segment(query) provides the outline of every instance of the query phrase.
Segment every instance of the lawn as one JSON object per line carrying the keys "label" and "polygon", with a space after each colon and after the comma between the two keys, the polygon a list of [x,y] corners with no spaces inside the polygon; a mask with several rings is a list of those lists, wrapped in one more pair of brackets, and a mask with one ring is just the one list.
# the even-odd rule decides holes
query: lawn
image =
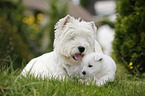
{"label": "lawn", "polygon": [[119,64],[117,64],[117,69],[116,76],[114,82],[110,83],[107,83],[106,85],[98,87],[99,86],[93,85],[87,85],[84,83],[79,82],[78,79],[75,78],[71,79],[70,78],[66,79],[63,81],[61,80],[51,79],[46,78],[43,80],[40,78],[35,78],[32,76],[28,77],[23,77],[16,80],[16,77],[20,74],[21,70],[18,70],[14,71],[13,68],[4,68],[0,70],[0,96],[145,96],[145,79],[141,78],[138,78],[135,76],[130,75],[125,69],[124,67]]}

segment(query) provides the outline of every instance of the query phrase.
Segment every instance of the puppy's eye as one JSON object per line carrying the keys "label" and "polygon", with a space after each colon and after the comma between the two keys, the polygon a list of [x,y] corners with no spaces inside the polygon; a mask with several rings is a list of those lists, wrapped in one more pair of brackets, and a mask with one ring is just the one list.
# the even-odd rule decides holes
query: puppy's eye
{"label": "puppy's eye", "polygon": [[93,65],[88,65],[88,67],[93,67]]}
{"label": "puppy's eye", "polygon": [[99,61],[102,61],[103,58],[100,58]]}
{"label": "puppy's eye", "polygon": [[74,40],[74,37],[71,37],[70,40]]}

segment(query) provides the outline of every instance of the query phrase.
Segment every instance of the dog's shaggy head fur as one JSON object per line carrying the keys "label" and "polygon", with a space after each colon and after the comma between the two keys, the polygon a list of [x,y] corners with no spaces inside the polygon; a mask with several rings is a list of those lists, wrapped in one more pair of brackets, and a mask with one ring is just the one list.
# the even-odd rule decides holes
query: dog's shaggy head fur
{"label": "dog's shaggy head fur", "polygon": [[75,19],[75,18],[68,15],[67,16],[59,20],[55,27],[56,30],[55,31],[54,49],[54,50],[67,64],[72,65],[76,65],[80,64],[82,59],[84,55],[93,51],[94,51],[95,44],[96,28],[94,22],[86,22],[82,20],[82,21],[79,19]]}

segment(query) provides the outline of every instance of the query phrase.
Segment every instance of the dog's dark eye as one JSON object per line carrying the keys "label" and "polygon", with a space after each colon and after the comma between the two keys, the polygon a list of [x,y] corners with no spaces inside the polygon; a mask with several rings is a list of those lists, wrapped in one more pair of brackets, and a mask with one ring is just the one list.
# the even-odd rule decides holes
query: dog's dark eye
{"label": "dog's dark eye", "polygon": [[93,65],[88,65],[88,67],[93,67]]}
{"label": "dog's dark eye", "polygon": [[74,40],[74,37],[71,37],[70,40]]}
{"label": "dog's dark eye", "polygon": [[100,58],[99,61],[102,61],[103,58]]}

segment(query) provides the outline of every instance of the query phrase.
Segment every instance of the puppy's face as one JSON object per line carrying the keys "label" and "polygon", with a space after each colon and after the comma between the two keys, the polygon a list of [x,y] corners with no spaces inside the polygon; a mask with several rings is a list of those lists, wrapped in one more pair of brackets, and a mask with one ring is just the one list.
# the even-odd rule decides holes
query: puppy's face
{"label": "puppy's face", "polygon": [[81,74],[82,77],[94,76],[98,73],[100,73],[98,72],[102,70],[101,69],[103,62],[103,57],[98,55],[95,54],[97,53],[89,55],[84,58],[83,63],[84,66],[82,71]]}

